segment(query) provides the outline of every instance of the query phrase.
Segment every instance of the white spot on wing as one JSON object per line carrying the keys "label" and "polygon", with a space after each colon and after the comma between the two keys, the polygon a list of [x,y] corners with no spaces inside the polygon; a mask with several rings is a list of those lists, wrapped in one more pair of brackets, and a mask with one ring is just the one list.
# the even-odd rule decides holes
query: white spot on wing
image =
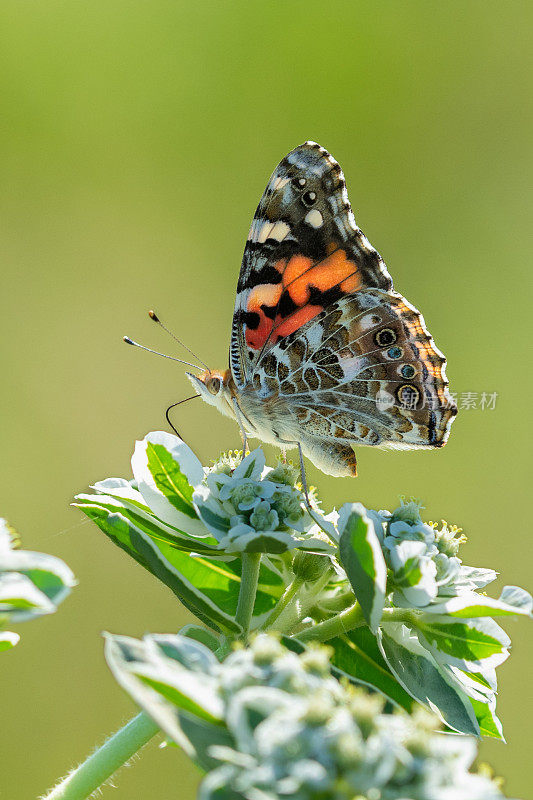
{"label": "white spot on wing", "polygon": [[274,225],[268,236],[268,238],[274,239],[279,242],[283,241],[286,237],[290,231],[290,227],[285,222],[279,221],[274,224]]}
{"label": "white spot on wing", "polygon": [[323,223],[323,219],[322,215],[318,209],[313,209],[306,214],[305,218],[305,222],[314,228],[318,228],[322,226]]}
{"label": "white spot on wing", "polygon": [[283,188],[288,184],[290,179],[287,177],[279,176],[281,177],[276,178],[272,184],[270,188],[274,191],[278,191]]}
{"label": "white spot on wing", "polygon": [[259,230],[255,239],[259,243],[264,243],[269,236],[271,231],[275,224],[270,222],[264,221]]}

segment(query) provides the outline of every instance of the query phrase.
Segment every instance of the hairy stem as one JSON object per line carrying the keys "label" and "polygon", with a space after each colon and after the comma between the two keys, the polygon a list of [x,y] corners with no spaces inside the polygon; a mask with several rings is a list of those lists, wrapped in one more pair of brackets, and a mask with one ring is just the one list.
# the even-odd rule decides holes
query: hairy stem
{"label": "hairy stem", "polygon": [[256,596],[259,574],[261,557],[261,553],[243,553],[242,558],[242,563],[241,582],[235,619],[243,628],[243,638],[246,638],[249,630]]}
{"label": "hairy stem", "polygon": [[289,633],[297,626],[300,621],[316,603],[316,599],[331,579],[331,575],[330,571],[326,571],[316,582],[301,584],[299,589],[292,598],[293,602],[287,603],[276,621],[276,630],[283,633]]}
{"label": "hairy stem", "polygon": [[316,624],[297,634],[296,637],[300,641],[304,642],[313,641],[325,641],[341,634],[349,631],[366,623],[365,622],[360,605],[356,602],[353,606],[323,622]]}
{"label": "hairy stem", "polygon": [[73,770],[58,784],[46,794],[42,796],[42,800],[84,800],[105,783],[109,778],[144,746],[148,743],[159,730],[158,726],[145,714],[141,712],[113,735],[81,764]]}
{"label": "hairy stem", "polygon": [[263,630],[272,629],[274,624],[285,608],[295,596],[302,586],[304,582],[301,578],[295,578],[287,587],[284,593],[262,626],[261,626]]}

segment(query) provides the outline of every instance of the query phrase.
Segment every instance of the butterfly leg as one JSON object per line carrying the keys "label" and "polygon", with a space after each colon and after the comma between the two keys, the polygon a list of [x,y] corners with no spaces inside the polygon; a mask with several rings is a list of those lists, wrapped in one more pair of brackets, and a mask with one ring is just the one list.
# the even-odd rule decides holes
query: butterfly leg
{"label": "butterfly leg", "polygon": [[299,442],[297,444],[298,448],[300,465],[300,471],[302,484],[307,506],[309,507],[310,505],[308,489],[307,481],[304,464],[302,448]]}
{"label": "butterfly leg", "polygon": [[248,438],[244,426],[238,405],[234,397],[233,399],[233,405],[237,422],[239,426],[243,447],[243,458],[246,456],[248,447]]}

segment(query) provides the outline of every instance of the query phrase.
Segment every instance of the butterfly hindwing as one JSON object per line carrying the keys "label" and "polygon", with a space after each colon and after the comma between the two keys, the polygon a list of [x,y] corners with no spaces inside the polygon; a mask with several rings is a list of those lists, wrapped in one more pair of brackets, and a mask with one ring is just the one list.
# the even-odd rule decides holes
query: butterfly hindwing
{"label": "butterfly hindwing", "polygon": [[435,447],[444,444],[455,408],[447,389],[444,358],[433,343],[420,314],[399,295],[378,290],[369,290],[338,301],[295,334],[281,341],[259,362],[254,378],[255,388],[266,396],[277,390],[295,417],[295,424],[305,435],[339,443],[343,441],[361,445],[376,445],[402,448]]}

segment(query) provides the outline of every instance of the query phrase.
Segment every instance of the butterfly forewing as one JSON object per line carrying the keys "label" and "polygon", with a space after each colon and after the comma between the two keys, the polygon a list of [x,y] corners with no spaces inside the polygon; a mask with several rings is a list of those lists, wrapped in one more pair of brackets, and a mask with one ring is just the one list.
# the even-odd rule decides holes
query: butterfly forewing
{"label": "butterfly forewing", "polygon": [[279,340],[294,333],[326,307],[342,297],[365,286],[392,289],[392,283],[381,258],[357,226],[347,197],[345,180],[338,163],[319,145],[308,142],[289,153],[280,163],[272,175],[254,216],[245,249],[237,290],[230,355],[233,374],[238,386],[244,386],[249,380],[261,356]]}

